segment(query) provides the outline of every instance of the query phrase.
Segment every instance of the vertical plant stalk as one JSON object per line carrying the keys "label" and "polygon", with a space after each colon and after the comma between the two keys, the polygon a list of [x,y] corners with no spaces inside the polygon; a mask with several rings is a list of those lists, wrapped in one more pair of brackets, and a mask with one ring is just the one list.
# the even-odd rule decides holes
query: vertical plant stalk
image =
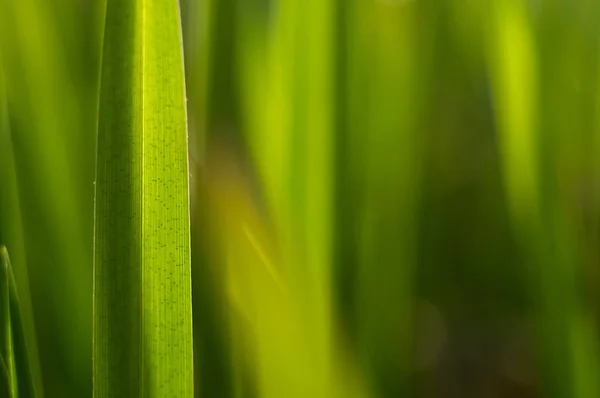
{"label": "vertical plant stalk", "polygon": [[[593,397],[598,395],[598,384],[592,375],[597,366],[597,348],[593,337],[594,321],[580,298],[577,270],[581,263],[577,250],[573,226],[565,214],[559,188],[556,184],[556,164],[560,165],[563,149],[552,135],[547,111],[543,105],[550,102],[539,93],[547,95],[553,91],[538,84],[542,80],[539,72],[551,68],[534,36],[533,24],[525,6],[518,1],[498,1],[491,2],[489,41],[490,68],[497,112],[500,147],[506,192],[514,225],[529,262],[531,283],[537,302],[538,317],[536,321],[540,344],[539,356],[546,395],[553,396]],[[547,61],[539,67],[539,60]]]}
{"label": "vertical plant stalk", "polygon": [[356,245],[355,299],[356,303],[356,336],[359,355],[367,376],[377,392],[383,396],[404,396],[408,390],[412,334],[412,306],[417,198],[419,179],[418,154],[419,148],[418,119],[420,98],[423,85],[420,69],[427,42],[420,34],[420,24],[424,22],[422,5],[418,2],[374,2],[366,0],[353,0],[347,9],[348,29],[347,125],[349,134],[346,145],[346,162],[357,197],[352,198],[356,225],[352,238]]}
{"label": "vertical plant stalk", "polygon": [[0,379],[2,383],[1,389],[2,394],[7,394],[9,398],[17,397],[18,392],[18,388],[16,376],[16,366],[14,356],[11,321],[10,316],[9,294],[8,259],[5,247],[1,247],[0,250],[0,340],[0,364],[2,375],[2,379]]}
{"label": "vertical plant stalk", "polygon": [[[240,53],[240,61],[249,70],[242,74],[242,92],[250,146],[264,189],[266,199],[281,246],[283,277],[289,288],[294,315],[286,314],[280,316],[294,318],[303,329],[299,344],[307,344],[307,350],[285,348],[290,356],[283,361],[275,339],[268,338],[270,325],[265,316],[258,328],[265,340],[258,343],[258,355],[260,363],[259,388],[264,396],[281,396],[282,391],[287,391],[288,396],[333,396],[332,370],[333,354],[332,346],[331,279],[333,221],[333,181],[335,133],[333,94],[334,94],[335,2],[330,0],[322,1],[281,0],[273,3],[272,18],[264,35],[264,67],[268,72],[265,84],[267,95],[260,93],[251,76],[252,70],[261,70],[261,60],[251,60],[248,54]],[[254,40],[245,32],[243,43],[259,48],[263,33],[256,30]],[[265,101],[267,111],[263,114],[260,109],[251,104],[256,101]],[[272,372],[281,372],[286,378],[278,383],[273,380]],[[250,29],[251,21],[247,20],[246,29]]]}
{"label": "vertical plant stalk", "polygon": [[190,260],[187,130],[180,12],[177,0],[109,0],[107,4],[100,101],[97,164],[94,265],[94,397],[191,397],[193,393],[192,336]]}
{"label": "vertical plant stalk", "polygon": [[26,337],[22,321],[22,317],[17,290],[7,250],[5,246],[0,246],[0,393],[2,397],[13,398],[33,398],[37,397],[31,370],[31,360],[26,341]]}

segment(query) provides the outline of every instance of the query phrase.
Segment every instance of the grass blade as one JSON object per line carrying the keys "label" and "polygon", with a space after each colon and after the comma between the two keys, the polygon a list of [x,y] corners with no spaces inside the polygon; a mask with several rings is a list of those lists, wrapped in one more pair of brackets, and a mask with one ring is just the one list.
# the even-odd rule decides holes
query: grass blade
{"label": "grass blade", "polygon": [[8,398],[32,398],[37,396],[32,377],[30,362],[21,315],[18,294],[7,250],[4,246],[0,246],[0,314],[3,326],[1,331],[2,343],[0,350],[1,362],[3,377],[7,377],[7,383],[1,383],[8,386]]}
{"label": "grass blade", "polygon": [[[594,316],[580,298],[582,257],[573,215],[565,211],[570,206],[563,193],[573,177],[563,180],[567,166],[573,170],[574,158],[569,159],[568,144],[577,141],[578,125],[571,120],[586,120],[581,117],[573,117],[574,112],[564,110],[567,93],[561,93],[560,80],[542,85],[544,74],[552,71],[559,59],[555,54],[559,49],[553,45],[550,50],[544,51],[543,38],[536,41],[533,19],[524,5],[517,1],[494,1],[493,5],[490,36],[490,67],[496,104],[499,113],[498,126],[507,195],[517,236],[529,262],[531,287],[536,299],[536,325],[540,343],[538,355],[546,396],[594,397],[598,395],[598,386],[588,369],[597,369],[597,348],[593,336],[596,328]],[[556,122],[564,114],[570,115],[567,124]],[[550,111],[558,97],[560,105],[556,111]],[[569,126],[563,132],[560,126]]]}
{"label": "grass blade", "polygon": [[0,357],[2,361],[2,371],[4,380],[2,380],[3,390],[3,394],[7,394],[8,398],[13,398],[17,397],[17,389],[16,376],[12,338],[12,331],[10,315],[9,294],[8,271],[8,266],[6,252],[3,246],[0,252],[0,314],[1,318],[0,339]]}
{"label": "grass blade", "polygon": [[177,0],[113,0],[107,2],[101,89],[97,163],[94,274],[94,396],[99,397],[127,396],[132,397],[191,397],[193,393],[191,295],[187,141],[183,62],[179,7]]}
{"label": "grass blade", "polygon": [[[205,206],[211,210],[207,223],[210,230],[216,232],[225,261],[214,276],[222,278],[224,295],[231,306],[232,334],[235,346],[234,350],[240,369],[236,376],[243,380],[246,370],[256,382],[260,397],[326,397],[367,398],[372,396],[361,373],[356,366],[353,353],[347,352],[340,342],[339,330],[332,327],[331,346],[326,349],[315,344],[318,338],[325,339],[327,335],[314,336],[320,331],[319,326],[306,321],[302,300],[313,299],[311,295],[294,290],[294,281],[286,278],[284,266],[272,231],[243,175],[243,171],[228,152],[217,148],[208,164],[205,180],[208,195]],[[242,382],[235,396],[247,396]],[[324,369],[318,361],[328,361],[330,368]]]}
{"label": "grass blade", "polygon": [[357,0],[349,3],[347,10],[348,40],[347,112],[346,119],[348,134],[346,146],[345,162],[347,183],[351,184],[350,202],[353,212],[346,215],[356,225],[346,238],[356,246],[350,250],[356,253],[354,278],[356,311],[355,327],[357,351],[368,378],[380,396],[403,396],[407,394],[409,382],[412,333],[413,280],[416,267],[416,220],[420,179],[419,170],[420,104],[427,72],[425,54],[429,45],[429,38],[421,33],[421,26],[428,21],[425,7],[419,2],[376,2]]}

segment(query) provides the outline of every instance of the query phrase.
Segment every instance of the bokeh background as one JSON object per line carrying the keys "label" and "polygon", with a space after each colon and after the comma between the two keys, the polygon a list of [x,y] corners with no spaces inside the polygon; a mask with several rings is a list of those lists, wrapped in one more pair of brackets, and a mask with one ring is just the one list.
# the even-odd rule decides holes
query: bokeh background
{"label": "bokeh background", "polygon": [[[180,0],[186,65],[191,180],[193,301],[196,390],[197,397],[600,397],[599,333],[600,295],[600,1],[587,0]],[[31,344],[41,361],[33,370],[47,397],[91,397],[92,281],[95,148],[105,0],[0,0],[0,241],[10,252]]]}

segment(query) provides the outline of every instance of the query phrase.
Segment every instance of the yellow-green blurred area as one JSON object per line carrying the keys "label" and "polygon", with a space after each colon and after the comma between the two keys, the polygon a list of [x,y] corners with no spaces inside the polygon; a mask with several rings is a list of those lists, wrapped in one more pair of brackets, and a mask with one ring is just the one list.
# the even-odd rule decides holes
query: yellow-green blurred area
{"label": "yellow-green blurred area", "polygon": [[[553,397],[595,398],[600,396],[599,328],[600,293],[600,2],[596,0],[180,0],[183,24],[190,154],[195,396],[204,398]],[[95,151],[105,8],[107,0],[0,0],[0,242],[10,251],[28,341],[40,360],[32,370],[46,397],[92,397],[92,289]]]}

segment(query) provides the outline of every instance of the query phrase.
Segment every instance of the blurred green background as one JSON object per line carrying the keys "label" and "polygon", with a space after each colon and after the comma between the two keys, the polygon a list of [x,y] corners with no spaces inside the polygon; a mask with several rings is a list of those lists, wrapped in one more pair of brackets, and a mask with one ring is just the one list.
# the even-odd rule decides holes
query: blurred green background
{"label": "blurred green background", "polygon": [[[193,302],[196,397],[600,397],[598,351],[600,303],[600,1],[590,0],[181,0],[187,85],[191,181]],[[105,0],[0,0],[0,241],[10,252],[31,343],[40,360],[33,373],[43,385],[46,397],[91,397],[92,271],[95,147]]]}

